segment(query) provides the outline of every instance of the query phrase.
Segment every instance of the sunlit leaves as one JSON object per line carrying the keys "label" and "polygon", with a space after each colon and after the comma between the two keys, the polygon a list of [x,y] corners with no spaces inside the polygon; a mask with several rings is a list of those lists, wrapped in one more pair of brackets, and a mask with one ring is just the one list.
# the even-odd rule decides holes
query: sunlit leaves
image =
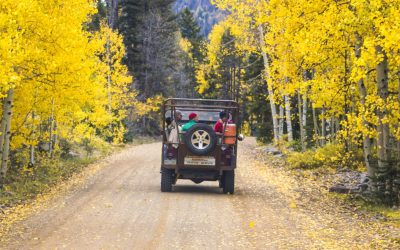
{"label": "sunlit leaves", "polygon": [[66,2],[51,0],[40,1],[36,0],[5,0],[0,2],[0,65],[0,96],[4,95],[9,87],[15,88],[15,96],[13,120],[13,135],[12,144],[13,148],[18,148],[24,145],[37,145],[39,141],[49,141],[51,123],[55,124],[53,133],[70,140],[80,141],[85,138],[91,138],[99,133],[112,137],[114,133],[120,135],[122,130],[120,121],[127,115],[122,111],[126,105],[133,105],[134,94],[129,93],[127,86],[132,82],[132,77],[128,75],[126,66],[122,64],[122,58],[126,55],[122,37],[104,25],[99,32],[95,34],[86,30],[87,23],[96,11],[94,1],[82,0],[73,0]]}
{"label": "sunlit leaves", "polygon": [[[265,27],[265,46],[258,49],[267,52],[271,60],[270,71],[270,84],[274,85],[277,100],[282,99],[282,95],[294,95],[298,92],[310,99],[314,108],[322,108],[326,109],[325,118],[334,117],[343,120],[342,126],[346,131],[350,131],[356,135],[362,135],[376,136],[376,132],[370,131],[380,122],[389,123],[392,135],[399,139],[398,133],[399,115],[399,101],[395,94],[398,90],[399,82],[398,76],[400,57],[400,0],[375,0],[371,1],[359,0],[344,1],[302,0],[288,0],[284,1],[276,0],[247,0],[243,1],[233,0],[213,0],[217,6],[230,12],[227,23],[232,27],[232,33],[240,42],[241,47],[253,52],[255,47],[260,46],[254,38],[257,34],[254,29],[258,25]],[[389,92],[393,94],[388,99],[384,100],[377,95],[375,66],[383,60],[383,53],[376,53],[376,46],[381,46],[388,59],[389,65]],[[363,80],[367,93],[365,106],[360,103],[360,95],[358,85],[358,80]],[[360,57],[355,56],[355,47],[359,36],[361,40]],[[386,116],[378,121],[377,112],[388,109]],[[305,72],[312,72],[312,80],[304,78]]]}

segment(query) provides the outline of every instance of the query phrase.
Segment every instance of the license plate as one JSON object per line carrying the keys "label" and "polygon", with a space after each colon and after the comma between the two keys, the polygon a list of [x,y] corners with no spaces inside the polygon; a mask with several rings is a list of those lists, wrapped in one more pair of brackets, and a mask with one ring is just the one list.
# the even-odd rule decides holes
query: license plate
{"label": "license plate", "polygon": [[165,159],[164,162],[165,165],[176,165],[176,159]]}
{"label": "license plate", "polygon": [[215,166],[215,158],[213,157],[199,157],[192,156],[188,157],[185,157],[184,162],[185,165],[189,165],[204,166]]}

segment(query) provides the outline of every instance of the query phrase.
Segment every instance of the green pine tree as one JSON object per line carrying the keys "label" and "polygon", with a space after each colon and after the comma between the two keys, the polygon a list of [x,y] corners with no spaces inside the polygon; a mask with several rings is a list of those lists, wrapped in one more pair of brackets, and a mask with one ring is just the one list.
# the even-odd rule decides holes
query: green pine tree
{"label": "green pine tree", "polygon": [[184,8],[179,14],[178,22],[182,37],[188,39],[192,45],[192,49],[191,54],[192,52],[193,58],[198,61],[196,62],[201,62],[204,58],[204,56],[201,51],[201,46],[205,38],[200,35],[201,30],[195,19],[193,14],[188,8]]}

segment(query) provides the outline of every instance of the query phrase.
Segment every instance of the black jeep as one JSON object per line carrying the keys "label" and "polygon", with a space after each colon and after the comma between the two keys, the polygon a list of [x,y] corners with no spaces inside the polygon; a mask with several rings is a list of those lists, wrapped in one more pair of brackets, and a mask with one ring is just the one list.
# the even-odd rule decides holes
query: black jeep
{"label": "black jeep", "polygon": [[[188,179],[198,184],[204,181],[219,181],[219,187],[223,189],[223,193],[234,194],[235,178],[235,173],[237,154],[237,141],[243,139],[243,135],[238,135],[239,107],[238,102],[227,100],[184,99],[183,99],[169,99],[164,102],[163,109],[163,134],[162,153],[161,176],[161,192],[171,192],[178,179]],[[213,127],[219,119],[219,115],[222,110],[230,114],[230,121],[224,123],[223,129],[223,133],[215,133]],[[199,121],[185,132],[182,132],[181,126],[188,122],[188,115],[195,111],[199,118]],[[183,118],[178,117],[177,114],[181,114]],[[169,126],[166,121],[171,124]]]}

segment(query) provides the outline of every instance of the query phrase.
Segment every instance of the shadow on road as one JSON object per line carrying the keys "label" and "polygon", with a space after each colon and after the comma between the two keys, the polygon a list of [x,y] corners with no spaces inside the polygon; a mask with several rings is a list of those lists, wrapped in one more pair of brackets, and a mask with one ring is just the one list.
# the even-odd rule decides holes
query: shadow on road
{"label": "shadow on road", "polygon": [[211,195],[215,194],[222,195],[222,189],[218,188],[218,186],[208,186],[199,184],[199,185],[194,184],[190,185],[191,184],[185,185],[186,184],[181,185],[178,183],[175,187],[174,185],[173,192],[175,193],[179,193],[186,194],[184,193],[191,194]]}

